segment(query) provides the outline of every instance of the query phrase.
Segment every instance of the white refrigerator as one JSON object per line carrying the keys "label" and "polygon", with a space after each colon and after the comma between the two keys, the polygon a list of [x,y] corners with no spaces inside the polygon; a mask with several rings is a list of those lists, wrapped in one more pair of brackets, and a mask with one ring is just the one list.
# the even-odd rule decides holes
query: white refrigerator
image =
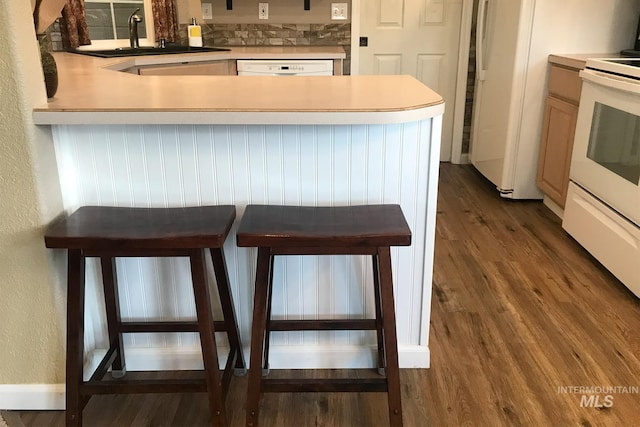
{"label": "white refrigerator", "polygon": [[471,163],[494,184],[503,197],[517,199],[541,199],[542,195],[536,184],[538,153],[541,135],[548,68],[548,54],[591,54],[614,53],[633,47],[640,10],[640,0],[478,0],[476,28],[476,81],[470,150]]}

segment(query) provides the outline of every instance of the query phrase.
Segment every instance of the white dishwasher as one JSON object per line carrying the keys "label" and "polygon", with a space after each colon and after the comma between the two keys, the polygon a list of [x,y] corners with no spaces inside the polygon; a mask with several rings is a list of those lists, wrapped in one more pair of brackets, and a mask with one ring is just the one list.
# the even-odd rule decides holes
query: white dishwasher
{"label": "white dishwasher", "polygon": [[333,75],[333,60],[237,60],[237,66],[238,76],[329,76]]}

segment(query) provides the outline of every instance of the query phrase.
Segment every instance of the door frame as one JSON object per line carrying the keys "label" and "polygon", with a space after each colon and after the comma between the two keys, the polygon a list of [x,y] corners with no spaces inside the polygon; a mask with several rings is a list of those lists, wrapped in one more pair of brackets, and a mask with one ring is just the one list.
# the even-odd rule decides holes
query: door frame
{"label": "door frame", "polygon": [[[464,126],[464,115],[465,109],[469,53],[473,13],[473,5],[475,0],[462,0],[462,13],[460,30],[456,87],[456,94],[453,102],[449,103],[454,109],[451,162],[455,164],[469,163],[469,157],[468,153],[462,153],[462,141]],[[360,58],[359,51],[360,23],[361,0],[351,0],[351,64],[350,71],[351,75],[359,75],[359,64]]]}

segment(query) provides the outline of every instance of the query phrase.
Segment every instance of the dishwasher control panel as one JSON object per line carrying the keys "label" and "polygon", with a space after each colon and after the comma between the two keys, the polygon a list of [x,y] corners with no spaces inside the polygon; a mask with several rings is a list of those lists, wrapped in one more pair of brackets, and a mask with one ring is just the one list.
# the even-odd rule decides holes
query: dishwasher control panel
{"label": "dishwasher control panel", "polygon": [[304,71],[305,67],[302,65],[269,65],[268,67],[269,71],[275,72],[280,71]]}
{"label": "dishwasher control panel", "polygon": [[253,75],[292,76],[298,75],[303,76],[329,76],[333,75],[333,60],[327,60],[238,60],[237,65],[238,75],[241,76]]}

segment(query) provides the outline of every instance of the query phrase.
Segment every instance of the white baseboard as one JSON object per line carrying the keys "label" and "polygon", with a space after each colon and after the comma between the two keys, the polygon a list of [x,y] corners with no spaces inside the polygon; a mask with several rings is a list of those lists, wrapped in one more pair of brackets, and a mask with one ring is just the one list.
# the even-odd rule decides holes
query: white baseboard
{"label": "white baseboard", "polygon": [[65,384],[0,384],[0,410],[57,410],[64,409],[65,405]]}
{"label": "white baseboard", "polygon": [[[370,368],[375,366],[376,351],[374,346],[336,345],[328,346],[315,345],[311,346],[270,346],[270,369],[329,369],[352,368]],[[180,348],[125,348],[127,371],[180,370],[201,370],[203,365],[200,347]],[[64,396],[65,384],[0,384],[0,410],[63,410],[65,406]],[[399,350],[399,364],[401,368],[430,368],[430,353],[428,347],[413,345],[400,345]],[[85,372],[88,377],[104,356],[107,350],[97,350],[88,356],[85,366]],[[219,347],[220,352],[219,363],[224,366],[228,349]],[[249,361],[248,347],[245,351],[245,360]]]}

